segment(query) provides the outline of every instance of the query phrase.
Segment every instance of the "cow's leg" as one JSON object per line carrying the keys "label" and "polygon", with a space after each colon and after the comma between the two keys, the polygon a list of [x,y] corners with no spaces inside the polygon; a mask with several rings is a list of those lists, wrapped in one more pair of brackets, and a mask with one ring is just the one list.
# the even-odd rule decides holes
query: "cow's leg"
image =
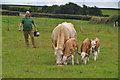
{"label": "cow's leg", "polygon": [[67,65],[67,56],[63,56],[63,64],[66,65]]}
{"label": "cow's leg", "polygon": [[[90,56],[86,57],[88,62],[89,62],[89,57]],[[88,55],[90,55],[90,50],[88,50]]]}
{"label": "cow's leg", "polygon": [[88,63],[87,62],[85,57],[83,60],[84,64]]}
{"label": "cow's leg", "polygon": [[98,49],[98,54],[100,51],[100,46]]}
{"label": "cow's leg", "polygon": [[76,52],[76,63],[79,64],[78,55]]}
{"label": "cow's leg", "polygon": [[72,65],[74,65],[74,55],[71,55]]}
{"label": "cow's leg", "polygon": [[94,59],[95,62],[98,54],[97,50],[96,52],[95,50],[93,54],[94,54],[93,60]]}
{"label": "cow's leg", "polygon": [[87,59],[88,63],[89,61],[89,56]]}

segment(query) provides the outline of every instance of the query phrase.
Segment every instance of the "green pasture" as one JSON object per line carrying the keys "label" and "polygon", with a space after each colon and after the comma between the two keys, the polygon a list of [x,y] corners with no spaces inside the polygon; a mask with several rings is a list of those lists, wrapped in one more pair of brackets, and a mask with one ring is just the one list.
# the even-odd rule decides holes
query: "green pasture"
{"label": "green pasture", "polygon": [[[118,35],[116,28],[113,27],[113,25],[105,24],[90,24],[89,21],[74,20],[64,19],[41,18],[34,18],[35,21],[37,25],[37,27],[40,33],[40,37],[35,37],[36,45],[37,43],[37,48],[32,48],[32,44],[29,48],[26,48],[24,40],[23,31],[19,32],[17,31],[19,23],[21,22],[22,17],[10,16],[2,16],[2,62],[2,77],[5,78],[117,78],[118,76],[118,38],[117,33]],[[82,64],[79,57],[80,64],[78,66],[77,64],[73,65],[70,64],[66,66],[58,66],[55,64],[55,60],[54,51],[51,47],[51,35],[52,31],[58,24],[64,22],[69,22],[73,23],[77,32],[77,38],[79,42],[79,47],[81,44],[83,39],[88,38],[92,39],[96,37],[98,37],[101,41],[101,48],[98,60],[93,62],[92,58],[92,54],[91,52],[90,59],[90,60],[88,64]],[[80,52],[80,47],[79,50]]]}
{"label": "green pasture", "polygon": [[109,10],[101,9],[101,10],[104,16],[105,15],[112,15],[119,14],[118,11],[120,10]]}

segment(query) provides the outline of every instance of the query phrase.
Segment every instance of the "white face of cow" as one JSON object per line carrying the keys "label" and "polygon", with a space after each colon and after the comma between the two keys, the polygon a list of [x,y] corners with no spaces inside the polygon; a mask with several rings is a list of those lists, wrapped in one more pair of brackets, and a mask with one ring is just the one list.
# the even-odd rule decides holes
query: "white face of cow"
{"label": "white face of cow", "polygon": [[95,48],[96,44],[96,41],[91,41],[91,44],[92,48]]}
{"label": "white face of cow", "polygon": [[83,52],[81,54],[82,59],[81,57],[81,61],[82,60],[85,65],[86,63],[86,56],[85,58],[86,54],[87,53]]}
{"label": "white face of cow", "polygon": [[57,65],[62,64],[62,57],[63,53],[62,50],[60,50],[56,48],[55,47],[55,52],[56,60],[56,64],[59,64]]}

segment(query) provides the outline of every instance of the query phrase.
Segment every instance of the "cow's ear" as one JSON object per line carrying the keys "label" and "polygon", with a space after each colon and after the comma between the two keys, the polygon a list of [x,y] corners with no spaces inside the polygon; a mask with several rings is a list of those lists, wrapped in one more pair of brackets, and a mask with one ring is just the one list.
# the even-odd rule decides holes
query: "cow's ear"
{"label": "cow's ear", "polygon": [[55,49],[55,47],[53,43],[52,44],[52,48]]}
{"label": "cow's ear", "polygon": [[88,56],[90,55],[86,53],[85,55]]}
{"label": "cow's ear", "polygon": [[99,41],[95,41],[97,45],[98,42]]}
{"label": "cow's ear", "polygon": [[92,41],[94,40],[90,40],[90,44]]}

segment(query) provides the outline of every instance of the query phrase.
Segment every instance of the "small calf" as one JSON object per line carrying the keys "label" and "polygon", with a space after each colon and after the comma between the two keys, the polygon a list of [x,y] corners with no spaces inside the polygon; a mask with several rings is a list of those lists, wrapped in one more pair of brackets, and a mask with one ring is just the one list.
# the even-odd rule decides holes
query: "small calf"
{"label": "small calf", "polygon": [[81,47],[81,53],[78,54],[80,54],[82,58],[81,59],[85,65],[87,63],[87,59],[89,62],[89,58],[91,46],[91,40],[87,38],[83,40]]}
{"label": "small calf", "polygon": [[99,51],[100,53],[100,40],[97,38],[93,38],[95,39],[91,40],[91,46],[93,47],[91,47],[93,55],[93,58],[95,62],[98,56]]}
{"label": "small calf", "polygon": [[[67,65],[67,62],[69,58],[71,58],[71,62],[73,66],[74,64],[74,53],[75,51],[77,54],[78,49],[78,42],[75,38],[71,38],[67,40],[64,46],[63,59],[63,64]],[[77,55],[77,63],[79,64],[78,58],[78,54],[75,55]]]}

